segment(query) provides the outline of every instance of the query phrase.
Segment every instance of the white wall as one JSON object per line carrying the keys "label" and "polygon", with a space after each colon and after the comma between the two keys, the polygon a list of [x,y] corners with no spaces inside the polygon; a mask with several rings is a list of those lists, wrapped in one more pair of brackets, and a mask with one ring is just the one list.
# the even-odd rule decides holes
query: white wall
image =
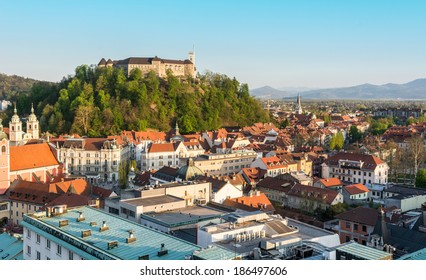
{"label": "white wall", "polygon": [[[47,247],[47,239],[39,234],[40,242],[37,242],[37,233],[28,229],[24,227],[24,235],[23,233],[24,238],[23,249],[24,249],[23,254],[24,260],[37,260],[37,251],[40,252],[40,260],[47,260],[48,257],[52,260],[69,260],[69,253],[70,251],[62,246],[60,246],[61,250],[61,254],[58,254],[58,244],[50,240],[50,248]],[[75,253],[71,251],[73,256],[73,260],[82,260],[82,257]],[[31,249],[31,254],[28,253],[28,245]]]}
{"label": "white wall", "polygon": [[244,195],[243,194],[242,190],[237,188],[231,184],[230,183],[226,183],[218,192],[214,193],[213,192],[212,202],[223,203],[225,199],[226,200],[227,197],[234,198],[240,197]]}

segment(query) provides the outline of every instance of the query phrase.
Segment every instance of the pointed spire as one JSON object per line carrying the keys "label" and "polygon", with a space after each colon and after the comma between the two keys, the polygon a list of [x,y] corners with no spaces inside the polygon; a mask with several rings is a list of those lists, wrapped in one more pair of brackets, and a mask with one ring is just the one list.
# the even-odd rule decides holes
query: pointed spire
{"label": "pointed spire", "polygon": [[34,114],[33,102],[32,104],[31,102],[31,114]]}
{"label": "pointed spire", "polygon": [[175,134],[178,135],[179,135],[179,132],[178,121],[176,121],[175,130]]}
{"label": "pointed spire", "polygon": [[14,113],[16,116],[17,113],[16,102],[14,102]]}

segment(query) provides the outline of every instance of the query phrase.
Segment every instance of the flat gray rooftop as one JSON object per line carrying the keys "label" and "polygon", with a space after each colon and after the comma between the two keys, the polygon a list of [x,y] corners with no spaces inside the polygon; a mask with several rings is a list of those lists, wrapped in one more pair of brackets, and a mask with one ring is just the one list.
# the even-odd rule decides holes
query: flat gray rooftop
{"label": "flat gray rooftop", "polygon": [[220,210],[199,206],[194,206],[196,205],[170,211],[163,212],[157,213],[146,213],[142,214],[142,219],[146,219],[170,227],[177,226],[187,224],[194,224],[200,221],[218,218],[223,215],[228,213]]}
{"label": "flat gray rooftop", "polygon": [[150,206],[162,204],[171,203],[176,202],[184,200],[182,199],[174,196],[166,195],[162,195],[160,196],[156,196],[144,198],[139,198],[124,200],[122,202],[136,206]]}

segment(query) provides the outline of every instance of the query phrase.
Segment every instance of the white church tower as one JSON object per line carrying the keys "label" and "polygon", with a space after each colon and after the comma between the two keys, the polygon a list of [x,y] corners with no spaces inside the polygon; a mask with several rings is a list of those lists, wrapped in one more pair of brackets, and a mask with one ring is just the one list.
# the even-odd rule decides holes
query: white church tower
{"label": "white church tower", "polygon": [[26,132],[31,135],[31,139],[39,139],[39,120],[38,122],[36,115],[34,114],[34,110],[33,105],[32,103],[31,110],[31,114],[29,115],[28,120],[26,126],[27,129]]}
{"label": "white church tower", "polygon": [[23,134],[22,131],[22,123],[18,115],[17,116],[16,102],[14,105],[14,114],[11,119],[9,123],[9,131],[10,145],[15,146],[20,145],[22,142],[22,138]]}
{"label": "white church tower", "polygon": [[303,110],[302,108],[300,94],[298,94],[297,99],[297,101],[295,105],[294,111],[296,111],[293,113],[298,114],[303,114]]}

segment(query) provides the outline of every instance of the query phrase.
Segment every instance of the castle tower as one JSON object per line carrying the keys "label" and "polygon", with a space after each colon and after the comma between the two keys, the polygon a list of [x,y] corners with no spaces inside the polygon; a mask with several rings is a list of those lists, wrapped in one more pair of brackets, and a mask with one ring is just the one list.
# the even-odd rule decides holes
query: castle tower
{"label": "castle tower", "polygon": [[193,46],[193,50],[188,53],[188,58],[193,64],[195,67],[195,49]]}
{"label": "castle tower", "polygon": [[12,146],[16,146],[20,144],[22,141],[22,123],[18,115],[17,116],[16,102],[14,105],[14,115],[13,115],[11,120],[9,123],[9,131],[10,143]]}
{"label": "castle tower", "polygon": [[9,142],[6,134],[3,130],[2,120],[0,118],[0,194],[4,193],[8,188],[10,184],[10,161]]}
{"label": "castle tower", "polygon": [[301,105],[301,101],[300,94],[298,94],[297,99],[297,100],[294,111],[295,111],[295,114],[303,114],[302,106]]}
{"label": "castle tower", "polygon": [[38,122],[36,115],[34,114],[34,110],[33,105],[32,103],[31,109],[31,113],[28,118],[27,125],[26,123],[27,133],[28,133],[32,135],[31,139],[39,139],[39,120]]}

